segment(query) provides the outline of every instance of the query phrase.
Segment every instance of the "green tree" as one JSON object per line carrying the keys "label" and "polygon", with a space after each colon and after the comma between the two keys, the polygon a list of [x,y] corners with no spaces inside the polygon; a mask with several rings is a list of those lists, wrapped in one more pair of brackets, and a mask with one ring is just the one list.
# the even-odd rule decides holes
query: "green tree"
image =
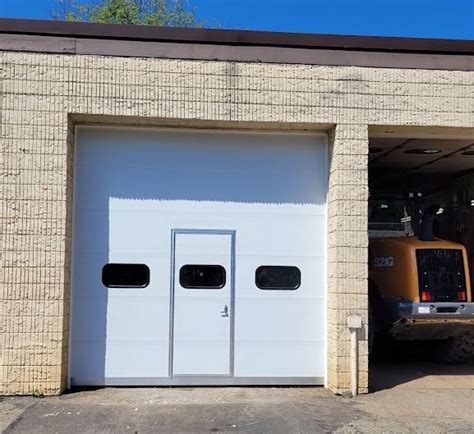
{"label": "green tree", "polygon": [[52,13],[52,18],[58,20],[76,21],[102,23],[123,24],[139,24],[160,26],[183,27],[204,27],[209,22],[198,21],[196,17],[195,8],[191,7],[187,0],[67,0],[56,0],[56,8]]}

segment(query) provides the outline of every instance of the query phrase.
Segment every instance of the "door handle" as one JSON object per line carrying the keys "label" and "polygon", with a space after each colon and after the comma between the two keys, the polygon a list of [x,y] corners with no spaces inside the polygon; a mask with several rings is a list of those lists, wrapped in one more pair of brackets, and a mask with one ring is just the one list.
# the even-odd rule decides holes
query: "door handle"
{"label": "door handle", "polygon": [[224,307],[224,310],[220,312],[222,317],[229,317],[228,307],[226,304]]}

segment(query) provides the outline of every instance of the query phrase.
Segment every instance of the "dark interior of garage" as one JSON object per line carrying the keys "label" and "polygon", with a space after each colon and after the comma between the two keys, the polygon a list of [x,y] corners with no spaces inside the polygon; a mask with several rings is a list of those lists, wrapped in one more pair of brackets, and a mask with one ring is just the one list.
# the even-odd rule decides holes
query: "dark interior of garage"
{"label": "dark interior of garage", "polygon": [[384,363],[395,360],[412,361],[416,360],[447,364],[473,365],[473,337],[472,322],[463,320],[474,314],[467,311],[466,306],[472,299],[470,284],[473,280],[474,258],[474,138],[398,137],[380,135],[369,139],[369,298],[370,358],[372,363]]}

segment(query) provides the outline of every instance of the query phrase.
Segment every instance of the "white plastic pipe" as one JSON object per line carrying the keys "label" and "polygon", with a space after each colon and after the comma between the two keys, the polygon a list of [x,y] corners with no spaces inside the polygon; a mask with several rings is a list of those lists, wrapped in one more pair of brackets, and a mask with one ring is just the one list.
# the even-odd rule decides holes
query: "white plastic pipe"
{"label": "white plastic pipe", "polygon": [[357,337],[358,329],[354,328],[350,328],[351,338],[351,391],[354,398],[358,393],[358,342]]}
{"label": "white plastic pipe", "polygon": [[350,315],[347,319],[348,329],[349,327],[351,338],[350,337],[351,348],[350,353],[351,375],[351,392],[353,397],[357,396],[358,392],[358,332],[362,326],[362,320],[361,316],[357,315]]}

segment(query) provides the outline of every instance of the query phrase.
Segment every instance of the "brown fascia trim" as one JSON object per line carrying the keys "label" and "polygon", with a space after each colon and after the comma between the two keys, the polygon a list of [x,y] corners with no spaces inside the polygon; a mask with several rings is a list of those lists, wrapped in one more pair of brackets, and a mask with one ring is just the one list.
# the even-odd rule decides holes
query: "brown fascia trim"
{"label": "brown fascia trim", "polygon": [[0,19],[0,51],[11,51],[125,57],[136,57],[266,63],[375,67],[382,68],[448,70],[474,71],[474,41],[341,36],[203,29],[172,28],[48,21]]}
{"label": "brown fascia trim", "polygon": [[474,40],[460,40],[413,38],[332,35],[236,30],[181,28],[130,25],[118,25],[38,20],[28,20],[0,18],[0,33],[10,33],[32,35],[57,36],[79,38],[107,39],[202,44],[285,47],[342,50],[424,53],[474,55]]}

